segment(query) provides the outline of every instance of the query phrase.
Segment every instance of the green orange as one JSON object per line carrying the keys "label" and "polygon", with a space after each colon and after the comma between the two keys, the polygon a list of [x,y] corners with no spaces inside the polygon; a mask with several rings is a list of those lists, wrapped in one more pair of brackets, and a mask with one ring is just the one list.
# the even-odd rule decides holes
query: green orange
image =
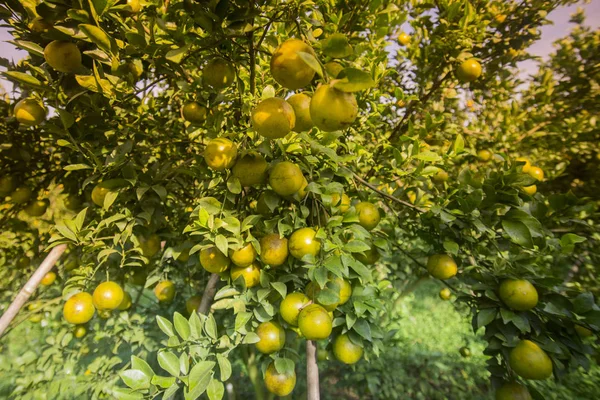
{"label": "green orange", "polygon": [[229,268],[230,260],[216,247],[214,246],[209,248],[203,249],[200,253],[200,262],[203,268],[209,272],[214,273],[221,273],[225,271]]}
{"label": "green orange", "polygon": [[311,300],[304,294],[300,292],[295,292],[287,295],[281,303],[279,309],[281,317],[289,324],[293,326],[298,326],[298,319],[301,309],[305,307]]}
{"label": "green orange", "polygon": [[320,305],[316,304],[312,304],[303,308],[300,313],[298,319],[298,326],[301,332],[307,340],[319,340],[327,338],[331,334],[332,328],[332,320],[327,310]]}
{"label": "green orange", "polygon": [[288,240],[279,236],[280,235],[275,233],[264,236],[260,241],[261,252],[260,256],[262,263],[275,267],[281,265],[285,262],[288,256]]}
{"label": "green orange", "polygon": [[230,258],[233,263],[238,267],[245,267],[251,265],[256,258],[257,253],[252,244],[249,243],[239,249],[234,251],[230,251]]}
{"label": "green orange", "polygon": [[230,273],[232,281],[236,281],[240,277],[242,277],[244,281],[247,288],[251,288],[257,286],[260,282],[260,265],[258,262],[254,262],[249,265],[242,267],[231,267]]}
{"label": "green orange", "polygon": [[174,299],[176,291],[175,286],[173,282],[168,280],[166,280],[158,283],[154,289],[154,293],[159,302],[164,303],[170,303]]}
{"label": "green orange", "polygon": [[433,255],[428,258],[427,265],[428,272],[434,277],[441,280],[445,280],[454,277],[457,273],[457,265],[453,259],[453,258],[445,254],[436,254],[438,255]]}
{"label": "green orange", "polygon": [[363,350],[362,346],[353,342],[347,333],[339,336],[334,340],[333,347],[333,351],[334,355],[337,359],[345,364],[351,365],[356,363],[362,358],[363,354]]}
{"label": "green orange", "polygon": [[86,323],[91,320],[95,312],[92,295],[85,292],[80,292],[70,297],[65,303],[63,307],[63,314],[64,318],[68,323],[77,325]]}
{"label": "green orange", "polygon": [[359,220],[359,224],[369,231],[375,228],[379,224],[381,217],[377,206],[369,202],[360,202],[355,206],[358,216]]}
{"label": "green orange", "polygon": [[541,380],[547,379],[552,375],[553,369],[552,361],[545,351],[541,349],[538,345],[531,341],[527,340],[522,340],[509,352],[509,364],[513,371],[524,379]]}
{"label": "green orange", "polygon": [[237,156],[237,145],[230,140],[225,138],[217,138],[210,141],[207,145],[204,152],[204,159],[208,166],[213,169],[219,171],[233,167]]}
{"label": "green orange", "polygon": [[101,310],[113,310],[118,308],[121,304],[125,296],[124,292],[120,285],[115,282],[108,281],[102,283],[97,286],[93,293],[93,302],[96,309]]}
{"label": "green orange", "polygon": [[265,381],[265,387],[272,393],[278,396],[283,397],[289,395],[293,390],[295,386],[296,382],[296,375],[294,370],[292,373],[278,373],[273,362],[272,361],[265,372],[264,383]]}
{"label": "green orange", "polygon": [[295,259],[301,259],[307,255],[312,255],[314,258],[318,255],[321,248],[321,241],[315,237],[317,233],[311,228],[306,227],[294,231],[290,237],[288,243],[289,252]]}
{"label": "green orange", "polygon": [[517,311],[526,311],[535,307],[538,302],[538,293],[534,286],[529,281],[523,280],[507,279],[502,282],[499,288],[499,298],[510,308]]}
{"label": "green orange", "polygon": [[260,339],[255,345],[258,351],[264,354],[270,354],[279,351],[284,347],[286,338],[285,330],[278,323],[271,321],[260,323],[256,331],[256,333]]}

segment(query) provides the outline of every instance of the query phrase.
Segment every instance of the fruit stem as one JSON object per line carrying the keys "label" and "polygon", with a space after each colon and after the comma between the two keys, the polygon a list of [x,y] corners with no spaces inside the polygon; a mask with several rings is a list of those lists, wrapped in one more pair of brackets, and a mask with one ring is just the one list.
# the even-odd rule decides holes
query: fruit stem
{"label": "fruit stem", "polygon": [[307,340],[306,343],[307,371],[307,400],[320,400],[319,374],[316,356],[317,350],[315,343],[311,340]]}
{"label": "fruit stem", "polygon": [[62,244],[53,248],[17,295],[9,307],[0,319],[0,338],[4,332],[39,285],[44,276],[50,271],[67,248],[67,244]]}

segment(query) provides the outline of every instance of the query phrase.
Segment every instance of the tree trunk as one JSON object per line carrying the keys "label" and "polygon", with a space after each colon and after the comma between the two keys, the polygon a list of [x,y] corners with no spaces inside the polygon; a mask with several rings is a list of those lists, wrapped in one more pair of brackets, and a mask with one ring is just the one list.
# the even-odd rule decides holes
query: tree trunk
{"label": "tree trunk", "polygon": [[212,273],[208,281],[203,294],[202,299],[197,311],[198,313],[206,315],[210,310],[211,305],[216,292],[218,283],[220,278],[218,274]]}
{"label": "tree trunk", "polygon": [[17,295],[14,300],[0,319],[0,338],[5,331],[27,301],[37,288],[45,275],[50,271],[66,249],[67,245],[63,244],[53,248]]}
{"label": "tree trunk", "polygon": [[316,353],[317,353],[317,349],[315,344],[312,340],[307,340],[306,343],[307,371],[307,400],[320,400],[319,375]]}

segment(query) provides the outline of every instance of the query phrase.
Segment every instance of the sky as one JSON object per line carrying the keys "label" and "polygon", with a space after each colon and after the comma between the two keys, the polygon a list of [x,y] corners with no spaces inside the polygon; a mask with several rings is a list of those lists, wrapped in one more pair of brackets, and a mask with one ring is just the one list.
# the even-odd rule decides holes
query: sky
{"label": "sky", "polygon": [[[541,39],[533,44],[528,50],[533,55],[545,58],[553,51],[553,43],[557,40],[567,35],[574,26],[574,24],[569,23],[570,16],[580,7],[585,10],[586,18],[586,25],[596,29],[600,29],[600,0],[592,0],[587,3],[583,1],[571,6],[567,6],[559,7],[549,15],[549,19],[554,22],[552,25],[548,25],[541,28]],[[0,56],[15,61],[22,59],[27,53],[6,42],[12,39],[7,28],[0,27]],[[535,61],[526,61],[519,64],[523,78],[534,73],[537,69]],[[12,86],[10,83],[0,77],[0,83],[7,90],[11,90]],[[4,70],[1,66],[0,70]]]}

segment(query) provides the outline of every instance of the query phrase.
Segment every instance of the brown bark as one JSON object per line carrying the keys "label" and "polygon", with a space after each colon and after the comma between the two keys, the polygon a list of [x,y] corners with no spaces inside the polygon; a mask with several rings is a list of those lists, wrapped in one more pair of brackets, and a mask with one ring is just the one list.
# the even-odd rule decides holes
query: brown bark
{"label": "brown bark", "polygon": [[307,340],[306,343],[307,371],[307,400],[320,400],[319,375],[318,367],[317,362],[317,349],[315,344],[312,340]]}
{"label": "brown bark", "polygon": [[217,289],[217,285],[219,281],[219,274],[212,273],[210,277],[205,288],[202,298],[201,302],[197,310],[198,313],[206,315],[209,311],[214,297]]}

